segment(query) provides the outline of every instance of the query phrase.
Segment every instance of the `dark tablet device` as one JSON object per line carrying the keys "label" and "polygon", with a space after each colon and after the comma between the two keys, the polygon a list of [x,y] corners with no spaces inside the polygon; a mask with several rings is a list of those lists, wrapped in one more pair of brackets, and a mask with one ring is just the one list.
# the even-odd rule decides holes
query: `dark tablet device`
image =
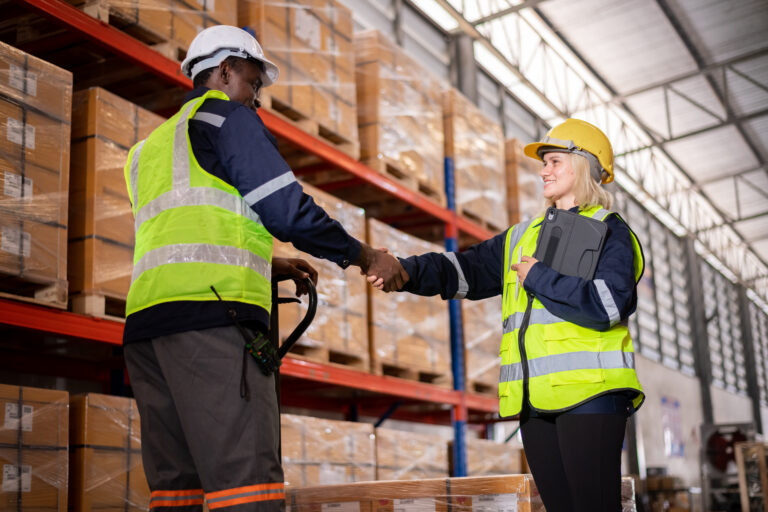
{"label": "dark tablet device", "polygon": [[546,210],[537,242],[537,248],[533,257],[560,273],[565,275],[582,277],[589,280],[593,278],[607,232],[607,225],[601,221],[580,215],[567,210],[562,210],[551,207]]}

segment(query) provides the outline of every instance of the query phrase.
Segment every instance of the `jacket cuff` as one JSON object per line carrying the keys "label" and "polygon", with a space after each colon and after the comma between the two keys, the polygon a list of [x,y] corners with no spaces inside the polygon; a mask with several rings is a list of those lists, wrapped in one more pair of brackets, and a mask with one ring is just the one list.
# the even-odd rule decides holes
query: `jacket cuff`
{"label": "jacket cuff", "polygon": [[349,244],[347,252],[343,260],[337,263],[340,267],[344,269],[348,268],[351,264],[358,260],[362,249],[362,244],[356,239],[350,236]]}
{"label": "jacket cuff", "polygon": [[527,275],[523,284],[524,289],[529,292],[536,294],[537,285],[540,279],[541,279],[546,275],[547,271],[551,271],[552,269],[541,262],[537,262],[532,266]]}

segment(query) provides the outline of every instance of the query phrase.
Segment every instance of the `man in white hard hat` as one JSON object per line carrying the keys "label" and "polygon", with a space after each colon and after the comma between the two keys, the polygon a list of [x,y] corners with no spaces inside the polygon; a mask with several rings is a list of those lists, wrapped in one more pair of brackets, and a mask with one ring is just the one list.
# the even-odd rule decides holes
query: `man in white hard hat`
{"label": "man in white hard hat", "polygon": [[266,58],[257,40],[242,29],[219,25],[202,31],[193,41],[181,69],[195,84],[179,112],[131,149],[124,172],[135,218],[136,238],[132,281],[127,299],[124,341],[126,363],[141,416],[143,461],[151,492],[151,509],[200,511],[204,497],[210,509],[278,511],[284,506],[283,474],[279,457],[279,417],[274,375],[266,375],[245,349],[246,342],[234,320],[256,338],[268,331],[271,303],[271,276],[280,275],[297,280],[297,294],[303,291],[301,279],[318,275],[304,260],[272,259],[273,236],[317,257],[326,258],[345,268],[352,263],[369,275],[383,276],[387,287],[400,288],[408,278],[398,260],[353,238],[306,195],[278,151],[276,142],[257,114],[259,90],[278,79],[278,67]]}

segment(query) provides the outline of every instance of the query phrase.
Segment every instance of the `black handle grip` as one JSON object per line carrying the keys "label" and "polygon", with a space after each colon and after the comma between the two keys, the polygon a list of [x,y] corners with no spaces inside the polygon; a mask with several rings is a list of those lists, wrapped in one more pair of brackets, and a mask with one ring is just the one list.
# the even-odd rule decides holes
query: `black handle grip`
{"label": "black handle grip", "polygon": [[314,319],[317,308],[317,293],[314,284],[310,278],[306,278],[305,281],[308,290],[309,302],[307,311],[304,317],[301,321],[286,339],[280,347],[278,351],[278,356],[281,360],[285,356],[298,339],[306,330]]}

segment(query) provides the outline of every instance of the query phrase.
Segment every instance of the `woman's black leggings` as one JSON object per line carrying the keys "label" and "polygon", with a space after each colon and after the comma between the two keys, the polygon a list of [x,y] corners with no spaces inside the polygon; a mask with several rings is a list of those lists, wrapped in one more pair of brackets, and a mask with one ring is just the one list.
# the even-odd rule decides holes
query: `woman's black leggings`
{"label": "woman's black leggings", "polygon": [[521,428],[525,453],[539,493],[548,512],[621,512],[621,453],[627,418],[627,414],[609,414],[562,414],[555,416],[521,417]]}

